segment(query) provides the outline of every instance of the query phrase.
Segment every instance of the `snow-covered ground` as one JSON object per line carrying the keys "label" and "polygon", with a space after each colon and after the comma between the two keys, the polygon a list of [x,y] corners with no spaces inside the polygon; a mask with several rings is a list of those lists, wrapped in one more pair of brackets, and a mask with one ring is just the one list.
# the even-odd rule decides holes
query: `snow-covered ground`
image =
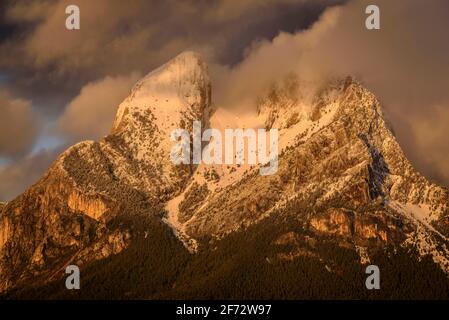
{"label": "snow-covered ground", "polygon": [[184,198],[184,193],[182,193],[175,197],[168,202],[166,206],[167,216],[163,218],[164,222],[171,227],[175,235],[191,253],[195,253],[198,248],[198,244],[196,240],[188,236],[185,230],[185,224],[181,224],[178,219],[179,210],[178,208],[180,203]]}

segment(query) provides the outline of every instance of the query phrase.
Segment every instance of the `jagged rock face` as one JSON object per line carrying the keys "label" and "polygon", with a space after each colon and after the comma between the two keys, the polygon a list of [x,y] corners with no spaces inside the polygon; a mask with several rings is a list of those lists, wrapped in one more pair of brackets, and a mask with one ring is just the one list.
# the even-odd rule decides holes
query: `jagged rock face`
{"label": "jagged rock face", "polygon": [[[332,85],[318,95],[309,117],[310,126],[304,126],[300,123],[289,128],[281,129],[281,137],[289,135],[289,131],[293,131],[293,143],[284,147],[279,163],[280,167],[277,176],[263,177],[256,174],[257,167],[238,183],[204,200],[206,205],[189,224],[193,236],[199,236],[203,233],[225,233],[235,228],[245,220],[257,220],[266,212],[292,197],[304,199],[317,205],[330,201],[334,198],[347,200],[346,206],[356,209],[377,200],[385,204],[392,201],[419,204],[433,208],[428,219],[433,220],[441,218],[448,207],[448,194],[447,190],[431,183],[415,171],[405,157],[383,119],[379,103],[373,95],[358,84],[352,81],[338,86]],[[272,123],[284,123],[285,118],[273,117],[273,113],[268,113]],[[320,114],[326,114],[327,118],[316,116],[316,109],[320,109]],[[301,114],[301,109],[297,108],[296,113]],[[228,226],[226,215],[230,217]],[[258,189],[257,195],[252,191]]]}
{"label": "jagged rock face", "polygon": [[[116,181],[107,168],[107,162],[99,158],[98,143],[85,142],[72,147],[60,156],[40,181],[19,197],[5,206],[1,212],[0,231],[1,238],[0,245],[0,291],[16,286],[25,285],[33,278],[33,283],[39,283],[40,279],[48,281],[61,276],[57,271],[72,262],[82,267],[85,263],[118,253],[127,247],[130,241],[129,230],[109,230],[106,224],[112,217],[129,212],[137,213],[145,209],[147,199],[128,186]],[[133,207],[123,204],[124,199],[132,199]]]}
{"label": "jagged rock face", "polygon": [[65,175],[56,169],[51,169],[40,182],[18,198],[3,208],[0,226],[2,237],[0,249],[0,273],[1,277],[0,290],[4,290],[12,286],[23,284],[33,276],[39,277],[45,275],[50,276],[51,270],[62,267],[64,263],[69,262],[72,256],[82,249],[101,239],[104,232],[104,224],[91,218],[88,214],[77,211],[72,211],[67,204],[68,197],[75,189]]}
{"label": "jagged rock face", "polygon": [[405,240],[405,234],[413,230],[412,224],[403,225],[399,219],[389,215],[385,215],[382,211],[376,211],[368,213],[360,213],[340,208],[330,208],[325,211],[315,215],[310,220],[310,226],[320,235],[343,237],[355,242],[359,245],[368,245],[373,242],[377,242],[381,246],[389,242],[400,242]]}
{"label": "jagged rock face", "polygon": [[193,169],[173,166],[168,155],[172,143],[169,139],[171,130],[191,126],[193,120],[203,120],[207,118],[211,102],[210,82],[206,66],[196,54],[187,51],[148,75],[135,85],[129,97],[120,105],[111,134],[100,141],[84,141],[70,148],[59,157],[41,180],[21,196],[0,208],[0,292],[15,286],[25,285],[30,278],[52,280],[54,274],[59,277],[65,274],[56,272],[70,262],[75,262],[80,265],[118,253],[127,247],[131,238],[129,230],[109,230],[107,222],[121,215],[145,213],[152,214],[162,209],[161,203],[174,192],[181,188]]}

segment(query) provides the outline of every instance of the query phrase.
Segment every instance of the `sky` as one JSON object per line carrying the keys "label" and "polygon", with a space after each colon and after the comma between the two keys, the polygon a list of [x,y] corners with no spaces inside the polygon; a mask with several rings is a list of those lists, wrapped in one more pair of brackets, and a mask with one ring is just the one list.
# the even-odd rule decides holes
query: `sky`
{"label": "sky", "polygon": [[[449,43],[449,2],[445,0],[376,0],[367,2],[363,0],[187,0],[183,1],[59,0],[1,0],[0,9],[0,200],[10,200],[34,183],[66,147],[81,140],[102,138],[110,130],[117,107],[138,79],[184,50],[195,50],[208,62],[212,77],[216,103],[246,109],[267,85],[291,72],[297,73],[302,79],[317,81],[332,76],[354,75],[381,100],[387,116],[404,151],[417,169],[431,179],[449,186],[449,149],[447,139],[449,132]],[[81,12],[81,30],[70,31],[65,28],[65,7],[70,4],[78,5]],[[376,4],[380,8],[381,30],[366,30],[365,25],[367,4]]]}

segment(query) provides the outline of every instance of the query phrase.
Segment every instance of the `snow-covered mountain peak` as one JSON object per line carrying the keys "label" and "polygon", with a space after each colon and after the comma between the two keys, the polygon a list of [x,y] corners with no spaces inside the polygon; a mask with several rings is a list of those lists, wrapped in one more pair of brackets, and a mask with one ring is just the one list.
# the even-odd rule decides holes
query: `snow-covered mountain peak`
{"label": "snow-covered mountain peak", "polygon": [[165,64],[151,72],[136,84],[130,97],[131,100],[146,98],[157,95],[159,96],[176,97],[189,104],[197,103],[196,98],[199,90],[206,87],[210,86],[210,82],[207,65],[197,53],[187,51],[180,54]]}
{"label": "snow-covered mountain peak", "polygon": [[172,129],[179,126],[180,122],[185,115],[200,120],[204,120],[204,115],[211,102],[211,86],[208,72],[208,68],[206,64],[199,55],[191,51],[187,51],[180,54],[165,64],[151,72],[135,85],[127,99],[119,106],[113,128],[113,131],[120,131],[127,126],[129,118],[135,116],[145,116],[145,112],[153,114],[155,118],[160,120],[159,126],[165,127],[165,129]]}
{"label": "snow-covered mountain peak", "polygon": [[[111,134],[107,138],[105,152],[110,154],[120,171],[115,173],[121,178],[129,181],[131,185],[142,190],[154,189],[154,185],[158,184],[159,192],[168,195],[177,188],[181,181],[185,179],[191,169],[173,165],[170,159],[170,152],[174,143],[171,139],[171,133],[176,129],[184,129],[192,131],[193,121],[198,120],[207,123],[211,107],[211,85],[207,66],[197,53],[190,52],[184,52],[153,71],[136,83],[130,94],[119,106]],[[123,163],[130,162],[134,163],[132,167],[124,169]]]}

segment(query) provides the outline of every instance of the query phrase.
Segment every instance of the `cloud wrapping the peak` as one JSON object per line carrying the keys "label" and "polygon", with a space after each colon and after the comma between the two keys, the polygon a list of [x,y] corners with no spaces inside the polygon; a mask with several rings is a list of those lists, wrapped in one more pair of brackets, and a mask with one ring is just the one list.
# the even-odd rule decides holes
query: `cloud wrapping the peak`
{"label": "cloud wrapping the peak", "polygon": [[449,120],[449,42],[446,34],[449,29],[449,2],[444,0],[422,1],[418,0],[400,1],[376,0],[381,12],[381,30],[366,30],[365,25],[365,8],[372,2],[363,0],[349,2],[340,6],[328,8],[311,28],[293,34],[282,32],[271,41],[264,40],[254,43],[247,52],[246,58],[239,64],[231,68],[220,66],[212,67],[214,79],[218,79],[219,88],[218,97],[220,104],[243,109],[254,107],[256,97],[274,80],[279,80],[290,72],[295,72],[303,80],[316,83],[331,77],[355,76],[367,86],[382,101],[388,118],[392,122],[399,140],[405,152],[419,170],[428,176],[449,185],[449,161],[449,147],[441,145],[449,134],[447,124]]}
{"label": "cloud wrapping the peak", "polygon": [[66,136],[72,141],[88,139],[98,139],[107,134],[111,129],[118,105],[127,97],[131,89],[140,77],[140,73],[133,73],[128,76],[106,77],[98,81],[89,83],[82,88],[80,94],[73,99],[67,106],[65,111],[58,122],[58,130]]}

